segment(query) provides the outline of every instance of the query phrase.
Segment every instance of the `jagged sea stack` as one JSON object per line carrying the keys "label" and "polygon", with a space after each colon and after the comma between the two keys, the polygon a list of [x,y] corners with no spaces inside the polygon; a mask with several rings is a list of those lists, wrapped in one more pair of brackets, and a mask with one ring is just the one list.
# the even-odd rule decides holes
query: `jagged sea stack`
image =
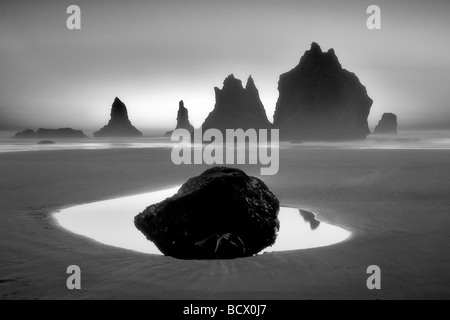
{"label": "jagged sea stack", "polygon": [[280,137],[285,140],[346,140],[365,139],[370,132],[367,121],[373,101],[367,94],[367,90],[360,82],[355,74],[343,69],[333,49],[323,53],[318,43],[313,43],[310,50],[305,52],[298,66],[292,70],[280,76],[279,85],[279,97],[274,117],[274,126],[280,129]]}
{"label": "jagged sea stack", "polygon": [[[181,101],[179,103],[179,109],[177,115],[177,125],[175,129],[175,130],[180,129],[185,129],[192,133],[194,131],[194,127],[190,124],[189,117],[187,108],[185,108],[184,103],[185,102]],[[165,135],[170,136],[171,135],[173,131],[168,131]]]}
{"label": "jagged sea stack", "polygon": [[251,76],[249,78],[245,88],[243,88],[241,80],[237,79],[232,75],[225,79],[223,89],[215,88],[216,103],[213,111],[209,114],[202,127],[205,130],[213,128],[221,130],[223,132],[227,129],[242,129],[246,130],[251,128],[256,129],[267,129],[271,127],[271,123],[269,122],[263,105],[259,97],[259,93]]}
{"label": "jagged sea stack", "polygon": [[391,113],[384,113],[378,125],[375,129],[374,134],[393,134],[393,135],[397,134],[397,117],[395,114]]}
{"label": "jagged sea stack", "polygon": [[98,131],[94,133],[94,137],[141,137],[144,135],[132,125],[128,117],[127,109],[124,103],[118,98],[116,98],[112,106],[111,113],[111,118],[108,124]]}

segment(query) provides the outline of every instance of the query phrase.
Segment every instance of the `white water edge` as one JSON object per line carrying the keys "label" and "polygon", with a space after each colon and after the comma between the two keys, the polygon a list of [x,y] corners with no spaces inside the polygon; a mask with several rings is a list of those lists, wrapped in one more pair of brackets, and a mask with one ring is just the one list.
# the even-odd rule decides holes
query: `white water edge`
{"label": "white water edge", "polygon": [[[115,247],[149,254],[162,255],[158,248],[141,233],[134,225],[134,217],[152,204],[157,203],[175,194],[179,187],[143,194],[75,206],[56,213],[54,217],[60,226],[76,234],[87,237],[103,244]],[[327,246],[344,241],[349,238],[350,232],[339,227],[315,220],[312,224],[309,217],[303,216],[298,208],[281,207],[279,215],[280,228],[276,242],[273,246],[265,249],[262,253],[307,249]]]}

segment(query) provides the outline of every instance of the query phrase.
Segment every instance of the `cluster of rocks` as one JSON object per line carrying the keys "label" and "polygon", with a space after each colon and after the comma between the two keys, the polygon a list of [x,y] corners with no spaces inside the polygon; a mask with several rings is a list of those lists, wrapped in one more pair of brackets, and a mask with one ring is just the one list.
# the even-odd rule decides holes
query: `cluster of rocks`
{"label": "cluster of rocks", "polygon": [[[93,134],[96,137],[141,137],[144,135],[132,125],[128,117],[128,112],[124,103],[118,98],[116,98],[113,103],[111,109],[111,117],[109,123],[101,129]],[[57,139],[80,138],[88,138],[81,130],[76,130],[69,128],[65,128],[63,129],[39,129],[36,131],[29,129],[16,133],[15,138],[39,139]],[[38,144],[50,144],[49,141],[42,141]]]}
{"label": "cluster of rocks", "polygon": [[[231,75],[225,79],[222,89],[215,88],[216,103],[213,110],[207,117],[202,126],[203,130],[214,128],[223,131],[227,129],[264,129],[273,128],[280,129],[281,140],[352,140],[365,139],[370,133],[368,122],[368,118],[373,101],[368,95],[366,89],[355,74],[343,68],[333,48],[324,53],[318,43],[312,43],[310,50],[306,51],[295,68],[288,72],[281,75],[278,88],[279,96],[274,117],[274,124],[270,123],[268,119],[253,78],[249,78],[244,89],[240,80]],[[386,114],[375,133],[396,133],[396,123],[390,116],[385,119]],[[177,119],[177,128],[184,127],[180,122],[180,110],[182,110],[182,118],[185,122],[187,118],[187,111],[180,108]],[[382,124],[388,121],[387,128]],[[193,129],[189,123],[189,130]]]}
{"label": "cluster of rocks", "polygon": [[[174,196],[151,206],[135,217],[135,226],[166,255],[184,259],[227,259],[252,256],[275,242],[279,225],[278,217],[279,203],[276,197],[263,182],[236,169],[215,167],[186,182]],[[364,139],[370,134],[368,118],[373,102],[357,76],[342,67],[333,49],[323,52],[318,43],[313,43],[295,68],[279,77],[279,95],[273,125],[269,122],[253,78],[249,78],[244,89],[241,81],[232,75],[225,79],[222,89],[215,88],[216,104],[202,126],[203,130],[215,128],[223,132],[227,129],[261,129],[278,128],[283,140],[347,140]],[[397,116],[386,113],[374,133],[392,134],[397,132]],[[176,129],[183,128],[191,132],[195,129],[189,122],[187,110],[180,101]],[[302,213],[314,229],[321,223]]]}
{"label": "cluster of rocks", "polygon": [[[317,43],[312,43],[311,48],[305,52],[297,66],[290,71],[281,75],[278,86],[279,96],[276,107],[273,124],[268,120],[265,109],[254,81],[250,75],[244,88],[240,80],[231,75],[226,78],[221,89],[215,88],[215,106],[202,125],[203,130],[215,128],[223,132],[227,129],[264,129],[275,128],[280,130],[281,140],[347,140],[364,139],[370,134],[368,118],[373,101],[368,95],[366,89],[355,74],[343,68],[333,49],[324,52]],[[96,137],[143,137],[142,133],[131,124],[126,106],[120,99],[116,98],[111,108],[111,115],[109,123],[93,135]],[[36,132],[29,130],[17,133],[16,137],[23,138],[81,137],[86,135],[79,130],[63,129],[53,130],[40,129]],[[374,133],[393,134],[397,133],[397,117],[390,113],[384,115]],[[189,121],[188,110],[180,100],[175,129],[185,129],[192,133],[195,129]],[[169,135],[174,131],[170,131],[165,134]]]}
{"label": "cluster of rocks", "polygon": [[[174,196],[151,206],[135,217],[135,226],[166,255],[182,259],[229,259],[252,256],[275,243],[279,226],[278,213],[280,208],[278,199],[261,180],[247,175],[241,170],[222,167],[215,167],[187,181]],[[240,80],[231,75],[226,78],[221,89],[215,88],[215,106],[202,125],[203,130],[215,128],[223,132],[227,129],[279,129],[281,138],[285,140],[343,140],[364,139],[370,134],[368,118],[373,102],[356,75],[342,67],[333,49],[324,52],[317,43],[313,43],[310,50],[306,51],[297,66],[290,71],[281,75],[278,86],[279,96],[272,125],[268,119],[253,78],[250,76],[244,88]],[[106,126],[94,133],[94,137],[143,137],[142,133],[131,124],[126,105],[117,97],[111,108],[111,118]],[[81,130],[65,129],[40,129],[36,131],[28,130],[15,134],[19,138],[86,138]],[[388,112],[382,118],[374,134],[397,134],[397,116]],[[190,122],[187,108],[180,100],[175,129],[185,129],[192,133],[195,129]],[[316,228],[319,222],[311,219],[311,228]],[[40,144],[52,144],[50,140],[43,140]]]}

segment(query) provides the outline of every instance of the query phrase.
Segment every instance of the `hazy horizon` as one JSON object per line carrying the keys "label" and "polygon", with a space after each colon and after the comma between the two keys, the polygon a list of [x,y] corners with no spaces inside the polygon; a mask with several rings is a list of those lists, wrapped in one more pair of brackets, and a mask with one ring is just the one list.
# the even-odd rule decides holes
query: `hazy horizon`
{"label": "hazy horizon", "polygon": [[[369,121],[372,130],[386,111],[398,114],[400,129],[450,129],[450,90],[449,20],[450,2],[442,0],[428,1],[338,1],[251,0],[211,1],[202,0],[136,1],[67,1],[45,0],[40,2],[3,0],[0,4],[0,129],[15,130],[44,127],[69,127],[91,131],[99,129],[108,122],[111,104],[116,96],[126,103],[131,122],[142,131],[164,130],[174,128],[179,101],[184,100],[193,125],[198,128],[214,107],[214,87],[222,87],[223,80],[231,73],[245,83],[249,75],[253,76],[270,121],[272,121],[278,94],[277,86],[280,75],[294,68],[313,41],[319,43],[324,51],[333,47],[343,67],[357,75],[374,101]],[[66,9],[72,3],[81,7],[82,30],[71,31],[66,28]],[[382,11],[382,30],[371,31],[366,28],[367,6],[378,4]]]}

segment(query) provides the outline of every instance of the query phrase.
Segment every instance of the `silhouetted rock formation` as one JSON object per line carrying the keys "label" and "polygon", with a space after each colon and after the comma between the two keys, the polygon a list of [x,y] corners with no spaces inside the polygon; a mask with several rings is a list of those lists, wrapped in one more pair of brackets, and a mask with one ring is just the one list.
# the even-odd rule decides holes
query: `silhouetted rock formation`
{"label": "silhouetted rock formation", "polygon": [[42,129],[42,128],[35,131],[28,129],[24,131],[16,133],[15,138],[40,139],[52,139],[58,138],[62,139],[71,138],[86,138],[87,136],[80,130],[75,130],[70,128],[54,129]]}
{"label": "silhouetted rock formation", "polygon": [[228,259],[255,255],[275,242],[277,232],[279,228],[278,214],[279,210],[279,202],[276,197],[260,179],[247,176],[242,170],[222,167],[216,167],[206,171],[199,176],[189,179],[174,196],[149,207],[135,218],[135,226],[166,255],[184,259]]}
{"label": "silhouetted rock formation", "polygon": [[111,113],[111,118],[108,124],[98,131],[94,133],[94,137],[141,137],[144,135],[132,125],[128,117],[127,109],[124,103],[118,98],[116,98],[112,106]]}
{"label": "silhouetted rock formation", "polygon": [[375,129],[374,134],[397,134],[397,117],[395,114],[391,113],[384,113],[378,125]]}
{"label": "silhouetted rock formation", "polygon": [[209,115],[202,126],[203,130],[214,128],[221,130],[223,132],[227,129],[242,129],[246,130],[251,128],[258,129],[267,129],[271,127],[271,123],[269,122],[263,105],[259,97],[259,93],[251,76],[249,78],[245,89],[243,88],[241,80],[236,79],[232,74],[224,82],[223,89],[215,88],[216,103],[214,109]]}
{"label": "silhouetted rock formation", "polygon": [[19,132],[15,134],[15,138],[36,138],[36,133],[35,131],[30,129],[26,129],[26,130]]}
{"label": "silhouetted rock formation", "polygon": [[[175,130],[180,129],[185,129],[192,133],[194,131],[194,127],[190,124],[189,119],[188,112],[187,108],[184,107],[184,102],[180,100],[179,107],[179,108],[177,116],[177,125],[175,129]],[[170,136],[171,135],[173,131],[168,131],[167,133],[166,131],[166,136]]]}
{"label": "silhouetted rock formation", "polygon": [[279,129],[282,139],[328,140],[365,139],[370,132],[367,120],[373,102],[367,94],[366,88],[362,85],[356,75],[342,68],[333,49],[323,53],[318,44],[313,43],[310,50],[305,52],[298,66],[292,70],[280,76],[279,87],[280,94],[274,117],[274,126]]}
{"label": "silhouetted rock formation", "polygon": [[43,145],[51,145],[55,144],[55,142],[50,140],[42,140],[44,141],[40,141],[36,144]]}

